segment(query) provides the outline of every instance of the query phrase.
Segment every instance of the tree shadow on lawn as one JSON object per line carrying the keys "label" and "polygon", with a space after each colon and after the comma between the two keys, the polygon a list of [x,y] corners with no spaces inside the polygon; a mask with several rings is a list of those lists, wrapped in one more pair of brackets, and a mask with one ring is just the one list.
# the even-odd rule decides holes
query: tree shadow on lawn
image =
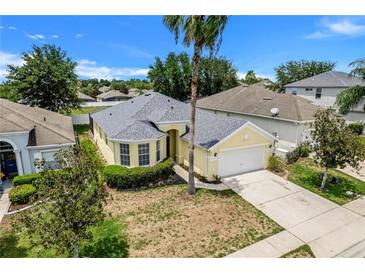
{"label": "tree shadow on lawn", "polygon": [[12,232],[6,232],[0,236],[0,258],[22,258],[27,257],[27,249],[19,246],[19,236]]}

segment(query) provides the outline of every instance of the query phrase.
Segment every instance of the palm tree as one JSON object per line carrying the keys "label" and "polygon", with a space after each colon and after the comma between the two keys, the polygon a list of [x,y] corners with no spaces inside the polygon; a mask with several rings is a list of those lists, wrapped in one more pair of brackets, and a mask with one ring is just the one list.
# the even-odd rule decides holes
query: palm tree
{"label": "palm tree", "polygon": [[191,109],[190,120],[189,143],[189,171],[188,194],[193,195],[195,194],[194,172],[194,148],[195,126],[195,119],[199,72],[199,67],[203,48],[209,49],[212,52],[218,49],[222,39],[222,33],[228,20],[228,16],[206,16],[202,15],[186,16],[177,16],[164,16],[163,22],[170,31],[174,33],[176,42],[178,43],[181,32],[183,35],[183,44],[187,47],[193,44],[194,51],[192,59],[192,71],[191,94]]}
{"label": "palm tree", "polygon": [[[365,97],[365,87],[357,85],[357,86],[352,87],[347,89],[343,91],[337,96],[336,103],[339,108],[339,110],[342,114],[346,114],[350,111],[351,107],[352,107],[359,103],[359,102],[364,95]],[[351,67],[354,67],[350,74],[352,76],[359,77],[365,80],[365,58],[361,59],[359,59],[351,63],[350,64]],[[365,109],[365,104],[364,106],[364,111]]]}

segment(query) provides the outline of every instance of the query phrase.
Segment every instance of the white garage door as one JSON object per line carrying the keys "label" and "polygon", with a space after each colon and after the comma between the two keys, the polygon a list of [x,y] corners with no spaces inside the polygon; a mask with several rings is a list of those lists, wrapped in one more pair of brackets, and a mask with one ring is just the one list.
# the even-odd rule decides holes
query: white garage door
{"label": "white garage door", "polygon": [[264,162],[265,146],[258,146],[256,147],[225,151],[220,152],[219,159],[219,176],[224,177],[251,171],[265,168],[264,167]]}

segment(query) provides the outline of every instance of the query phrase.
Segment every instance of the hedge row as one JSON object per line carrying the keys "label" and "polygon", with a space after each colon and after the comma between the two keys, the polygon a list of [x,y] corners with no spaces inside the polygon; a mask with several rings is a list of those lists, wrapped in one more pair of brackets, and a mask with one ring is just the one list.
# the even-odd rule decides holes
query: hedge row
{"label": "hedge row", "polygon": [[362,123],[351,123],[353,124],[349,124],[348,126],[352,131],[354,134],[361,135],[363,131],[364,127],[364,124]]}
{"label": "hedge row", "polygon": [[26,184],[30,184],[34,185],[36,181],[36,180],[40,178],[40,174],[38,173],[31,173],[33,174],[29,174],[17,176],[13,178],[12,182],[14,186],[17,186]]}
{"label": "hedge row", "polygon": [[11,190],[10,190],[9,194],[9,198],[12,203],[19,204],[27,204],[29,201],[31,197],[31,196],[35,194],[37,190],[36,187],[30,184],[23,184],[17,186]]}
{"label": "hedge row", "polygon": [[125,189],[136,188],[145,186],[149,186],[151,184],[155,184],[162,180],[166,179],[174,173],[173,168],[174,163],[172,159],[168,159],[152,167],[141,167],[129,168],[118,165],[110,165],[105,167],[104,172],[104,177],[106,182],[109,187],[115,187],[118,189]]}

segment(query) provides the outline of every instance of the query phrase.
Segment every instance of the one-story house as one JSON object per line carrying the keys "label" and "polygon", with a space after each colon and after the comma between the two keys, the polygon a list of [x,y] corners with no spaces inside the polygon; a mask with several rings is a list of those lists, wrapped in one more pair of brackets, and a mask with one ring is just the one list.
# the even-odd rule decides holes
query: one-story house
{"label": "one-story house", "polygon": [[97,95],[97,101],[124,101],[133,98],[134,96],[127,94],[125,94],[117,90],[111,90],[104,93]]}
{"label": "one-story house", "polygon": [[79,99],[82,103],[92,102],[96,102],[96,99],[90,96],[85,94],[78,91],[77,94],[77,95]]}
{"label": "one-story house", "polygon": [[[152,166],[170,156],[179,164],[188,165],[188,144],[190,128],[190,105],[176,100],[156,92],[146,92],[145,94],[134,98],[107,109],[91,114],[91,128],[97,145],[109,164],[117,164],[129,167]],[[228,176],[259,169],[265,168],[269,157],[272,153],[273,144],[276,138],[261,128],[250,122],[240,119],[225,117],[218,117],[206,111],[198,109],[196,113],[195,157],[194,170],[209,180],[214,180],[215,176]]]}
{"label": "one-story house", "polygon": [[[344,90],[356,86],[360,86],[365,87],[365,80],[358,77],[354,77],[347,73],[338,71],[329,71],[298,81],[285,85],[285,91],[287,94],[291,94],[299,96],[309,100],[313,102],[313,104],[323,107],[331,107],[336,108],[336,99],[338,94]],[[365,122],[365,97],[363,97],[357,105],[353,107],[349,113],[345,117],[345,119],[352,122],[359,121]]]}
{"label": "one-story house", "polygon": [[0,99],[0,164],[1,170],[9,177],[37,172],[38,170],[34,164],[38,160],[44,160],[46,164],[51,165],[56,164],[54,154],[62,148],[70,147],[75,144],[75,137],[71,117],[63,115],[37,107],[32,107],[20,104],[3,99]]}
{"label": "one-story house", "polygon": [[267,89],[264,85],[258,84],[248,86],[239,86],[198,100],[197,107],[215,114],[219,117],[231,117],[243,119],[253,123],[275,136],[279,139],[278,145],[278,150],[284,153],[291,150],[300,143],[308,139],[310,135],[310,124],[314,119],[314,115],[320,107],[314,105],[308,100],[297,96],[285,94],[279,94]]}

